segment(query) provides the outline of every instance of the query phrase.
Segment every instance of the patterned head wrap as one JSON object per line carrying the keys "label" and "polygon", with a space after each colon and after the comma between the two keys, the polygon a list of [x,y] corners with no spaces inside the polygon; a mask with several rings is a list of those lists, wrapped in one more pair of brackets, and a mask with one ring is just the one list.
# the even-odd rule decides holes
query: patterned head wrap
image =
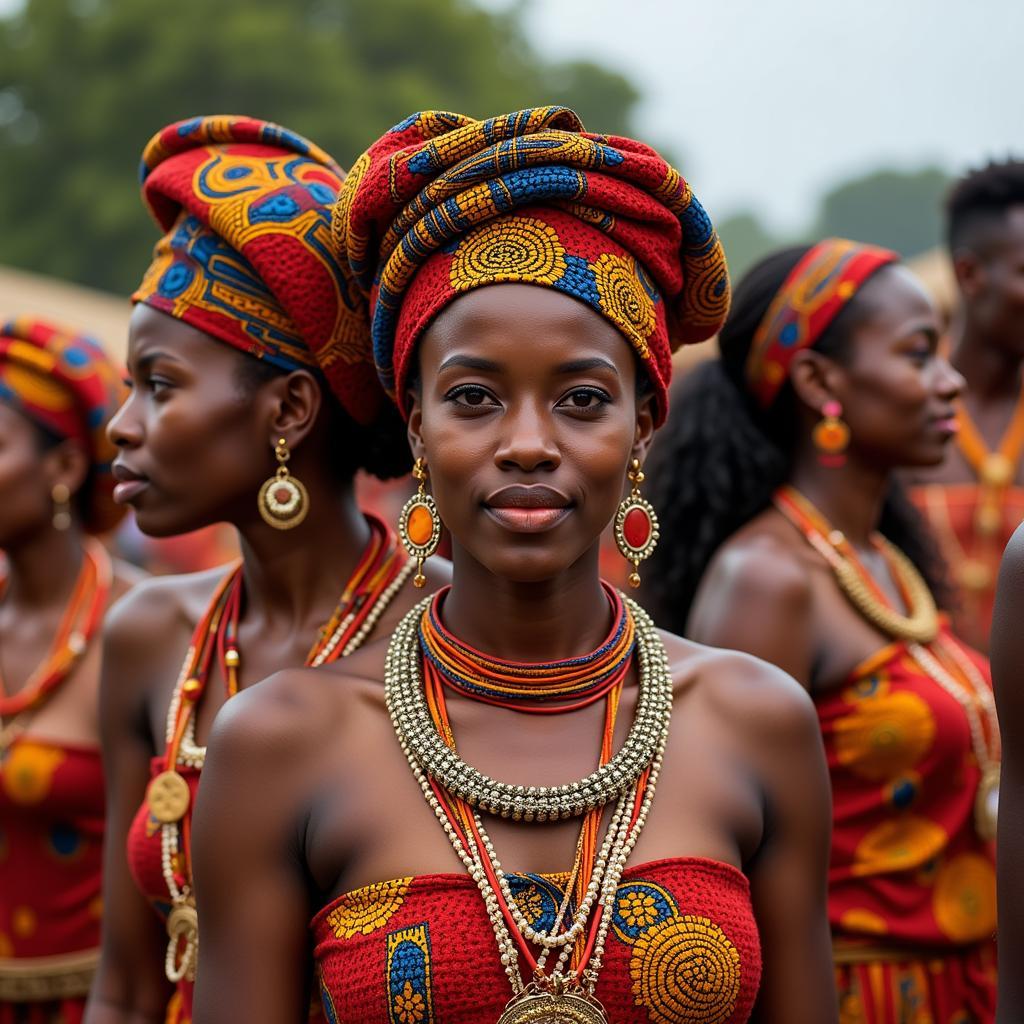
{"label": "patterned head wrap", "polygon": [[350,318],[346,285],[330,249],[330,211],[345,175],[328,153],[295,133],[271,123],[241,116],[210,116],[174,123],[156,134],[144,149],[140,170],[144,199],[165,235],[156,246],[154,260],[133,298],[182,320],[244,352],[288,370],[320,366],[339,401],[354,420],[370,423],[383,401],[369,351],[339,345],[342,325]]}
{"label": "patterned head wrap", "polygon": [[79,442],[90,458],[91,470],[85,527],[96,534],[111,529],[121,518],[127,509],[112,502],[114,481],[109,469],[116,450],[105,434],[108,422],[124,400],[126,391],[120,374],[96,341],[32,317],[24,316],[0,324],[0,398],[54,436]]}
{"label": "patterned head wrap", "polygon": [[351,324],[352,344],[369,330],[381,383],[402,408],[410,358],[419,337],[442,307],[470,289],[501,282],[523,282],[554,288],[587,304],[619,329],[642,361],[655,391],[659,423],[666,414],[672,350],[680,344],[713,336],[727,313],[730,292],[724,254],[709,218],[682,177],[651,148],[629,139],[587,134],[574,111],[551,105],[478,121],[455,113],[429,111],[412,115],[376,142],[354,165],[334,212],[333,231],[338,253],[366,302],[366,314]]}
{"label": "patterned head wrap", "polygon": [[746,364],[747,385],[761,408],[768,409],[787,380],[790,365],[797,352],[812,347],[876,269],[900,259],[899,254],[890,250],[837,237],[818,242],[800,260],[790,273],[777,293],[756,330]]}

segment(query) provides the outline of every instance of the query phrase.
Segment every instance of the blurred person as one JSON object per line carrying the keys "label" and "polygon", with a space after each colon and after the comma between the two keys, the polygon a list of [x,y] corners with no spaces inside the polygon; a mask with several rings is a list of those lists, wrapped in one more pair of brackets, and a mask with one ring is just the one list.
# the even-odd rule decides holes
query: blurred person
{"label": "blurred person", "polygon": [[109,605],[141,577],[136,569],[113,560],[97,536],[113,528],[125,511],[112,503],[111,447],[104,432],[124,393],[120,375],[95,341],[40,319],[26,316],[0,324],[0,544],[4,557],[0,581],[0,1024],[79,1024],[99,954],[101,859],[105,815],[99,720],[100,630]]}
{"label": "blurred person", "polygon": [[[330,210],[344,174],[326,152],[285,128],[247,117],[216,116],[169,125],[150,140],[142,159],[143,196],[165,234],[136,294],[127,348],[132,393],[110,424],[109,435],[117,447],[115,499],[132,508],[143,533],[167,537],[224,521],[237,529],[242,560],[226,569],[149,580],[114,609],[106,629],[102,701],[110,818],[104,870],[105,912],[101,962],[86,1018],[91,1023],[189,1021],[199,932],[191,874],[192,808],[212,720],[226,699],[282,667],[323,664],[353,651],[376,630],[388,631],[413,601],[413,562],[404,555],[391,528],[356,505],[353,478],[360,468],[383,477],[406,472],[411,462],[404,430],[376,382],[371,355],[350,330],[352,296],[328,250]],[[439,564],[427,574],[434,587],[446,578]]]}
{"label": "blurred person", "polygon": [[811,701],[784,673],[746,656],[704,649],[656,629],[642,610],[600,579],[599,544],[603,529],[618,520],[621,550],[634,576],[658,529],[640,490],[650,436],[665,417],[672,346],[713,335],[729,304],[725,259],[711,222],[679,174],[649,147],[629,139],[587,133],[566,107],[541,107],[479,121],[453,113],[423,112],[400,122],[356,162],[332,221],[342,262],[370,304],[367,318],[382,379],[406,418],[424,489],[404,513],[409,532],[420,513],[452,538],[453,583],[412,610],[389,641],[365,647],[314,687],[306,670],[288,670],[232,701],[214,727],[196,818],[196,878],[203,924],[195,1021],[280,1024],[301,1019],[311,943],[327,1018],[335,1022],[492,1022],[822,1024],[836,1020],[825,905],[828,822],[827,774]]}
{"label": "blurred person", "polygon": [[1024,861],[1024,688],[1021,677],[1024,664],[1024,631],[1020,628],[1024,617],[1024,529],[1024,525],[1016,530],[1008,545],[1001,566],[994,611],[991,654],[993,678],[1003,740],[1001,795],[998,842],[999,956],[1004,969],[1000,970],[997,1024],[1017,1024],[1024,1019],[1024,975],[1019,968],[1024,962],[1024,888],[1020,869]]}
{"label": "blurred person", "polygon": [[935,605],[944,595],[942,568],[922,523],[893,481],[897,469],[940,464],[955,430],[955,404],[964,381],[937,351],[940,322],[922,287],[893,252],[839,238],[765,257],[738,285],[730,315],[719,336],[720,358],[693,372],[676,397],[675,411],[650,460],[651,499],[659,510],[662,539],[647,574],[649,608],[659,621],[699,642],[756,654],[793,675],[814,698],[831,774],[833,809],[829,902],[841,1020],[846,1024],[900,1024],[911,1019],[992,1024],[995,1000],[995,808],[998,791],[999,741],[986,660],[957,638]]}
{"label": "blurred person", "polygon": [[910,494],[936,535],[960,591],[953,619],[960,636],[979,649],[987,651],[999,562],[1007,540],[1024,517],[1024,390],[1020,374],[1024,355],[1024,161],[1006,161],[970,173],[954,185],[947,202],[947,237],[962,305],[954,335],[951,362],[967,381],[958,410],[958,434],[947,459],[936,467],[916,467],[907,477],[915,485]]}

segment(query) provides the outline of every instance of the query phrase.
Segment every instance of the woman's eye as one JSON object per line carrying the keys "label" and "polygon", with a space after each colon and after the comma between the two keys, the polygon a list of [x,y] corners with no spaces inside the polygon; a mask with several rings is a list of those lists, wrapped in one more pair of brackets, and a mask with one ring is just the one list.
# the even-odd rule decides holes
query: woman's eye
{"label": "woman's eye", "polygon": [[158,395],[166,391],[172,386],[170,382],[160,377],[149,377],[146,381],[146,386],[154,395]]}
{"label": "woman's eye", "polygon": [[610,396],[600,390],[589,388],[581,388],[570,392],[559,404],[564,407],[568,407],[574,410],[591,412],[596,411],[611,401]]}
{"label": "woman's eye", "polygon": [[493,406],[497,404],[488,391],[483,388],[470,385],[464,385],[453,389],[445,396],[446,400],[463,407],[479,408]]}

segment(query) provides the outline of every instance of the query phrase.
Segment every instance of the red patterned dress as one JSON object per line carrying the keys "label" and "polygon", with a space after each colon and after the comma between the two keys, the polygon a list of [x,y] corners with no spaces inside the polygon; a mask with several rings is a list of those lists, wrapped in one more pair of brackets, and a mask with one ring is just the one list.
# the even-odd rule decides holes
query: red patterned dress
{"label": "red patterned dress", "polygon": [[[323,1006],[330,1024],[477,1024],[498,1019],[512,994],[499,960],[493,932],[476,884],[465,874],[436,874],[392,880],[346,893],[324,908],[311,922]],[[748,1021],[757,994],[761,968],[759,939],[746,876],[732,866],[700,858],[676,858],[631,866],[624,871],[596,992],[610,1020],[620,1024],[738,1024]],[[535,928],[551,928],[562,900],[565,876],[526,874],[508,876],[515,899]]]}
{"label": "red patterned dress", "polygon": [[14,741],[0,761],[0,1024],[80,1024],[86,996],[98,958],[101,905],[101,867],[105,801],[101,758],[99,749],[52,743],[24,736]]}
{"label": "red patterned dress", "polygon": [[[902,643],[892,643],[861,664],[845,686],[815,699],[830,768],[834,812],[828,895],[843,1024],[993,1024],[995,1008],[995,958],[996,896],[993,846],[979,838],[974,827],[974,803],[980,775],[964,710],[956,700],[923,672]],[[989,679],[986,659],[961,646]],[[945,640],[956,643],[944,624]]]}
{"label": "red patterned dress", "polygon": [[985,534],[978,528],[979,506],[985,490],[979,483],[950,485],[931,484],[913,488],[909,496],[927,521],[958,587],[959,607],[952,613],[955,633],[978,650],[988,651],[999,565],[1006,545],[1016,528],[1024,519],[1024,487],[1007,487],[999,492],[994,529]]}

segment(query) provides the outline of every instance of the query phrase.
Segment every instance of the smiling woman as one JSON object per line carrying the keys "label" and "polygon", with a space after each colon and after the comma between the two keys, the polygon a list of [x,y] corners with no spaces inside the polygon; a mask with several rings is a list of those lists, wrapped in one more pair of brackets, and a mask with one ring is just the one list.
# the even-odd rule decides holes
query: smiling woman
{"label": "smiling woman", "polygon": [[453,582],[414,607],[387,641],[365,647],[314,689],[303,671],[284,672],[228,705],[215,727],[197,813],[196,876],[204,929],[196,998],[196,1024],[233,1018],[277,1024],[302,1018],[310,943],[325,1013],[334,1022],[526,1022],[738,1024],[751,1020],[820,1024],[836,1019],[824,905],[828,804],[825,769],[810,700],[787,676],[751,658],[709,651],[657,630],[641,608],[599,579],[598,546],[666,413],[672,344],[713,334],[729,304],[724,257],[710,221],[679,174],[641,142],[587,134],[571,110],[547,106],[481,121],[450,113],[422,112],[398,124],[358,160],[334,210],[333,230],[343,270],[365,305],[362,331],[372,337],[380,377],[407,419],[409,437],[428,489],[453,546]]}

